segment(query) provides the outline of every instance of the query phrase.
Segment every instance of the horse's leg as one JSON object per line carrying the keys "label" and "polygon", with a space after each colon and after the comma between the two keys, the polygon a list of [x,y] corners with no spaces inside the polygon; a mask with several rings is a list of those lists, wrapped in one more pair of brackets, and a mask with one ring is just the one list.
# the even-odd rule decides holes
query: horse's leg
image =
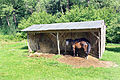
{"label": "horse's leg", "polygon": [[74,47],[74,52],[73,56],[75,56],[76,51]]}
{"label": "horse's leg", "polygon": [[75,45],[73,45],[73,56],[75,56]]}
{"label": "horse's leg", "polygon": [[75,56],[78,56],[78,50],[79,49],[75,48]]}
{"label": "horse's leg", "polygon": [[88,59],[88,52],[86,52],[86,59]]}
{"label": "horse's leg", "polygon": [[78,57],[80,57],[80,48],[78,51]]}
{"label": "horse's leg", "polygon": [[79,53],[77,50],[77,55],[78,57],[78,53]]}
{"label": "horse's leg", "polygon": [[90,53],[91,47],[90,43],[88,43],[87,50],[86,51],[86,55],[87,53],[86,59],[88,59],[88,54]]}
{"label": "horse's leg", "polygon": [[86,45],[82,48],[84,48],[85,56],[86,59],[88,59],[88,54],[87,47],[89,46]]}
{"label": "horse's leg", "polygon": [[77,49],[77,55],[79,58],[80,50],[80,49]]}

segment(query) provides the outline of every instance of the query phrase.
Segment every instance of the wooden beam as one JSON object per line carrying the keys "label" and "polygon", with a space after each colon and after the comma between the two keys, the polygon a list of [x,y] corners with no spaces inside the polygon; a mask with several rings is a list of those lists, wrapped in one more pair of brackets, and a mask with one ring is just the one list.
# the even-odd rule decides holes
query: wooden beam
{"label": "wooden beam", "polygon": [[97,47],[95,46],[98,42],[99,39],[97,39],[93,45],[92,48],[93,48]]}
{"label": "wooden beam", "polygon": [[58,52],[59,56],[60,54],[60,44],[59,41],[60,43],[59,38],[59,33],[57,31],[57,40]]}
{"label": "wooden beam", "polygon": [[50,34],[56,38],[56,35],[52,33],[50,33]]}
{"label": "wooden beam", "polygon": [[81,30],[76,29],[74,30],[54,30],[42,31],[29,31],[27,32],[38,33],[57,33],[57,32],[62,33],[65,32],[63,33],[69,32],[67,33],[72,32],[98,32],[100,30],[98,29],[79,29]]}
{"label": "wooden beam", "polygon": [[29,39],[30,41],[29,34],[28,32],[27,34],[27,38],[28,50],[30,52],[32,52],[32,48],[31,50],[30,45]]}
{"label": "wooden beam", "polygon": [[59,38],[63,36],[64,35],[64,31],[59,37]]}
{"label": "wooden beam", "polygon": [[[50,33],[52,36],[56,38],[57,37],[54,33]],[[65,34],[63,33],[60,35],[59,33],[59,38],[63,36]]]}
{"label": "wooden beam", "polygon": [[91,32],[97,39],[101,38],[98,36],[93,32]]}

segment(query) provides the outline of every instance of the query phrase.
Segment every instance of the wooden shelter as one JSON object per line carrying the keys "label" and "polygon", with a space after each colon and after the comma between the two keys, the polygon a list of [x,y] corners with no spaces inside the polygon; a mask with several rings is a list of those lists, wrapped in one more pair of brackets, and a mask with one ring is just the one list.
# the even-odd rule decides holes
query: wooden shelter
{"label": "wooden shelter", "polygon": [[97,57],[97,58],[101,58],[103,53],[104,53],[105,49],[105,41],[106,41],[105,37],[106,31],[106,27],[104,21],[105,20],[97,20],[99,21],[94,21],[78,22],[61,23],[45,24],[41,24],[33,25],[27,28],[22,30],[22,31],[26,31],[27,33],[28,44],[28,48],[30,52],[33,51],[39,51],[43,53],[56,53],[60,54],[61,51],[65,51],[66,47],[65,44],[66,46],[66,39],[72,39],[85,38],[89,40],[91,44],[92,48],[91,51],[91,55]]}

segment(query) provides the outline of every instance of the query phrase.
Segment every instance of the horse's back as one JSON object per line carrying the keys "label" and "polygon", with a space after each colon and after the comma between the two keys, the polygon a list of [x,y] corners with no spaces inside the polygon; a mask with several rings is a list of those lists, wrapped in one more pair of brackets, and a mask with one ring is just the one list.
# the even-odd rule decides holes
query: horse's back
{"label": "horse's back", "polygon": [[77,38],[79,39],[75,39],[74,42],[79,42],[84,41],[90,43],[90,41],[85,38]]}
{"label": "horse's back", "polygon": [[84,41],[90,43],[90,41],[88,39],[84,38],[80,38],[80,41]]}

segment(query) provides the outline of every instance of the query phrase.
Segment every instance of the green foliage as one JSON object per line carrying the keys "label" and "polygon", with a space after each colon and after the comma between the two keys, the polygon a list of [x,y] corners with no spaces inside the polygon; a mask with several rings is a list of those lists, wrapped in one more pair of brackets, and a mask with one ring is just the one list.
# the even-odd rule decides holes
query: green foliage
{"label": "green foliage", "polygon": [[0,17],[4,16],[8,16],[11,15],[11,14],[13,10],[13,6],[11,5],[2,4],[0,7],[1,11]]}
{"label": "green foliage", "polygon": [[117,24],[113,25],[113,26],[108,28],[107,30],[108,34],[107,32],[107,37],[108,41],[112,42],[116,43],[115,42],[119,43],[120,41],[120,33],[119,35],[120,29],[120,24]]}
{"label": "green foliage", "polygon": [[23,19],[20,23],[18,27],[21,29],[23,29],[30,26],[34,24],[47,24],[54,23],[56,19],[56,17],[51,15],[52,14],[49,14],[45,12],[41,12],[39,13],[35,12],[26,20],[27,19]]}
{"label": "green foliage", "polygon": [[[17,33],[13,35],[14,34],[8,35],[0,35],[0,41],[7,41],[5,42],[14,41],[23,41],[21,40],[26,39],[27,34],[24,33],[21,33],[17,32]],[[24,36],[22,35],[24,34]]]}
{"label": "green foliage", "polygon": [[39,1],[38,1],[35,7],[36,11],[39,12],[46,11],[47,13],[47,8],[50,4],[48,3],[52,0],[41,0]]}
{"label": "green foliage", "polygon": [[64,16],[64,14],[59,18],[55,21],[58,22],[76,22],[85,21],[89,21],[93,20],[91,21],[98,20],[105,20],[106,25],[109,26],[110,26],[110,24],[114,21],[112,21],[114,18],[114,10],[111,8],[107,8],[97,9],[97,11],[94,7],[94,6],[85,7],[81,6],[80,7],[76,6],[74,6],[69,12],[68,10]]}
{"label": "green foliage", "polygon": [[[74,22],[99,20],[104,20],[106,24],[107,28],[107,41],[118,42],[119,38],[120,38],[119,36],[120,32],[117,27],[119,26],[120,18],[119,20],[116,18],[120,17],[117,15],[120,15],[120,0],[0,0],[0,34],[16,34],[16,32],[20,30],[30,26],[34,24],[48,24],[58,22]],[[20,37],[25,37],[24,35]],[[23,34],[25,33],[20,33]],[[113,36],[114,34],[114,38]]]}
{"label": "green foliage", "polygon": [[95,8],[99,8],[110,7],[118,7],[120,2],[117,0],[90,0],[89,6],[90,5],[91,5],[95,7]]}
{"label": "green foliage", "polygon": [[107,41],[111,42],[115,42],[114,43],[116,42],[119,43],[120,41],[120,23],[119,19],[120,21],[120,16],[117,16],[117,21],[111,25],[109,25],[111,26],[107,28]]}
{"label": "green foliage", "polygon": [[[16,32],[16,26],[13,21],[13,17],[9,17],[9,23],[10,23],[9,27],[6,21],[6,19],[1,20],[5,22],[0,24],[4,24],[0,26],[0,34],[11,34],[9,35],[17,33]],[[3,16],[3,18],[4,18],[4,17]]]}

